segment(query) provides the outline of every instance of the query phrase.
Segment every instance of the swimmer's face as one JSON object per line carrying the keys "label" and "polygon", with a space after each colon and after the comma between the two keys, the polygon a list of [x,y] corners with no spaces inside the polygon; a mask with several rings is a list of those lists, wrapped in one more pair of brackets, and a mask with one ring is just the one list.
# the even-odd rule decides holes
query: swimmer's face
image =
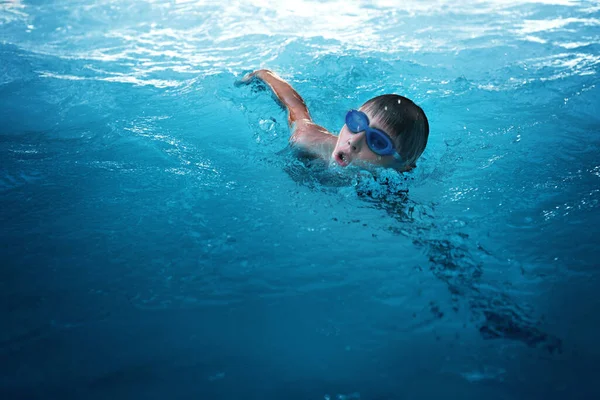
{"label": "swimmer's face", "polygon": [[[364,131],[357,133],[351,132],[345,123],[341,130],[335,147],[331,156],[331,160],[341,167],[345,167],[352,163],[354,165],[371,165],[385,167],[398,167],[398,161],[391,155],[382,156],[377,154],[370,149],[366,140],[366,135]],[[364,106],[359,109],[366,114],[370,122],[369,126],[375,128],[383,130],[378,119],[373,117],[372,113]]]}

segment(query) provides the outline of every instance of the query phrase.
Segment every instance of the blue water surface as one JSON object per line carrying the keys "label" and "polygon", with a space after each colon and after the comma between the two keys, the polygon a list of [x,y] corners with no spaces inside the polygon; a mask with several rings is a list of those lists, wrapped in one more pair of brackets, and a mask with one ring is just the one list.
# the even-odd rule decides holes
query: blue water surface
{"label": "blue water surface", "polygon": [[[598,257],[600,181],[600,4],[596,1],[364,1],[228,2],[131,0],[0,1],[0,309],[0,398],[5,399],[441,399],[598,399],[600,312]],[[289,81],[304,98],[316,122],[338,133],[346,111],[377,95],[396,92],[412,99],[427,112],[431,129],[428,146],[415,172],[338,170],[299,161],[287,149],[287,115],[261,85],[234,86],[245,71],[269,67]]]}

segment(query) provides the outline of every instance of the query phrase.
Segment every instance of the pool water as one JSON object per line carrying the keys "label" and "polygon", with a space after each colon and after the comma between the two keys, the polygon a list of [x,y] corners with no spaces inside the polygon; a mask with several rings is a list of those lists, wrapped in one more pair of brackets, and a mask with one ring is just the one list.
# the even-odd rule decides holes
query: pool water
{"label": "pool water", "polygon": [[[4,399],[134,399],[437,399],[445,397],[468,399],[598,398],[600,313],[598,257],[600,182],[600,2],[571,0],[439,2],[250,1],[238,3],[190,1],[77,0],[48,2],[11,0],[0,2],[0,220],[1,267],[0,394]],[[245,71],[268,67],[289,81],[304,98],[316,122],[338,133],[346,111],[379,94],[398,93],[412,99],[426,111],[431,129],[428,146],[415,171],[403,176],[394,172],[328,169],[296,160],[287,148],[286,114],[261,85],[235,86]]]}

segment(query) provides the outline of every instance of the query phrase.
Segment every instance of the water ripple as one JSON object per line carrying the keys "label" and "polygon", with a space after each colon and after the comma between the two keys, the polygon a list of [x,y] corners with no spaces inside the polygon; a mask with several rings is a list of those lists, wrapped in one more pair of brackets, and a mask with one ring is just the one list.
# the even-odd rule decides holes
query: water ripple
{"label": "water ripple", "polygon": [[[570,75],[596,74],[597,58],[594,51],[583,51],[587,46],[598,45],[600,40],[596,32],[600,21],[596,16],[597,4],[593,2],[558,1],[478,1],[474,4],[444,0],[430,3],[411,1],[401,3],[385,1],[347,3],[338,1],[318,3],[306,1],[291,3],[256,0],[233,5],[207,3],[203,1],[182,1],[175,4],[153,1],[125,1],[105,0],[89,4],[84,2],[54,3],[33,6],[17,1],[3,2],[0,11],[0,17],[7,28],[0,37],[6,43],[12,43],[29,52],[80,62],[79,71],[41,70],[40,76],[71,80],[90,76],[89,71],[98,71],[91,78],[105,81],[162,87],[175,87],[194,76],[251,69],[262,65],[297,64],[300,60],[290,59],[286,49],[302,47],[302,53],[308,60],[325,54],[356,53],[361,54],[376,53],[386,58],[403,57],[418,61],[430,53],[447,54],[481,49],[516,48],[523,40],[535,46],[551,43],[559,49],[578,50],[577,54],[562,55],[558,50],[548,57],[563,59],[564,72],[552,75],[551,80]],[[541,14],[529,5],[562,7],[567,17]],[[555,35],[575,29],[583,34],[580,41],[565,40]],[[535,57],[532,66],[542,71],[545,64],[536,63]]]}

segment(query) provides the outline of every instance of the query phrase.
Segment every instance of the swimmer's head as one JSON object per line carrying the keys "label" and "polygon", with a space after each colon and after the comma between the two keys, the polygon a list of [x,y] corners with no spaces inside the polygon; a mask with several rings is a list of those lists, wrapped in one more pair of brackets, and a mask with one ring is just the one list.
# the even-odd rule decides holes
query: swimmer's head
{"label": "swimmer's head", "polygon": [[428,120],[423,110],[409,99],[395,94],[388,94],[379,96],[369,100],[358,109],[367,116],[370,128],[384,132],[391,140],[394,150],[393,154],[381,155],[372,149],[374,143],[369,143],[365,130],[353,133],[356,128],[350,129],[346,123],[340,133],[331,159],[343,167],[353,162],[357,163],[365,162],[379,166],[394,168],[400,171],[408,171],[416,166],[416,161],[422,154],[427,143],[429,132]]}

